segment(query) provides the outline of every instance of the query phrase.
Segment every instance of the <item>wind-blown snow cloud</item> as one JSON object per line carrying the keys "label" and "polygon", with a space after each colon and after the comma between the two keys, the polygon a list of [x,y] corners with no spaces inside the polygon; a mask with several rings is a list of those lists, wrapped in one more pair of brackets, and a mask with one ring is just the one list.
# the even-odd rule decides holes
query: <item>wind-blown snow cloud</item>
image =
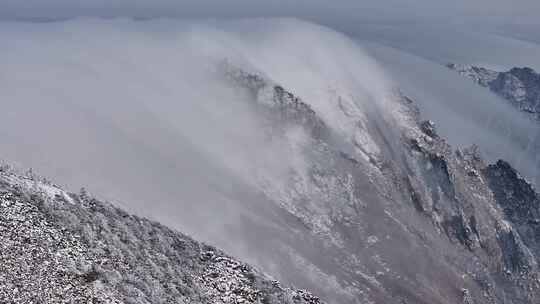
{"label": "wind-blown snow cloud", "polygon": [[[276,225],[267,209],[276,208],[286,200],[290,171],[301,172],[307,159],[300,152],[306,139],[305,131],[294,128],[286,129],[283,137],[270,132],[282,125],[269,125],[257,107],[250,92],[228,82],[216,70],[216,65],[224,59],[282,85],[307,102],[339,137],[343,144],[353,150],[354,141],[362,140],[364,150],[376,151],[366,134],[356,132],[362,118],[370,117],[368,110],[382,104],[385,94],[391,87],[383,71],[354,41],[327,28],[291,19],[227,21],[130,20],[90,18],[48,23],[2,22],[0,40],[11,42],[0,46],[0,158],[15,161],[74,189],[84,186],[90,191],[134,211],[216,245],[250,261],[260,258],[256,242],[245,237],[253,227],[244,223],[245,218],[269,226]],[[350,112],[340,114],[337,107],[345,105]],[[330,294],[340,291],[325,283]],[[257,239],[265,241],[264,232],[258,232]],[[347,101],[337,95],[339,91]]]}
{"label": "wind-blown snow cloud", "polygon": [[[230,85],[215,75],[216,62],[227,59],[261,73],[306,99],[331,127],[343,133],[345,138],[352,138],[351,130],[342,126],[344,120],[332,114],[331,88],[354,92],[357,101],[365,105],[379,101],[388,87],[383,71],[354,42],[328,29],[295,20],[223,22],[146,21],[86,19],[43,24],[4,22],[0,30],[0,38],[11,43],[0,46],[0,91],[2,111],[0,115],[0,155],[9,160],[17,161],[74,188],[86,185],[91,191],[120,202],[129,202],[129,208],[195,234],[205,234],[201,238],[212,239],[212,230],[234,223],[235,204],[249,204],[258,194],[252,183],[256,179],[252,170],[267,168],[275,180],[280,180],[280,173],[297,164],[286,143],[269,144],[261,117],[254,112],[249,94]],[[208,211],[219,206],[220,216]],[[205,229],[196,228],[201,221],[207,222]]]}

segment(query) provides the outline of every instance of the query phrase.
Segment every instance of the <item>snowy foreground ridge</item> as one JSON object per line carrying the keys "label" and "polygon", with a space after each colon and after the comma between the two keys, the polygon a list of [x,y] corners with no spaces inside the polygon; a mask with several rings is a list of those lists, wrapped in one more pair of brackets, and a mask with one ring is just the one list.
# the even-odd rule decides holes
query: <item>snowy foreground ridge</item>
{"label": "snowy foreground ridge", "polygon": [[[111,199],[117,207],[90,198],[88,194],[72,195],[50,185],[2,170],[2,238],[3,252],[19,251],[5,256],[5,297],[32,292],[70,292],[79,297],[102,296],[104,302],[166,303],[181,300],[187,303],[328,303],[405,304],[537,304],[540,300],[540,199],[533,185],[513,168],[511,160],[486,161],[481,146],[453,147],[412,97],[398,90],[379,65],[353,41],[326,28],[292,20],[251,20],[203,23],[170,21],[88,20],[33,25],[6,24],[0,28],[0,35],[15,42],[1,51],[0,100],[6,100],[0,113],[0,154],[59,182],[86,187],[97,195]],[[221,248],[236,259],[161,226],[165,225]],[[255,266],[283,283],[278,284],[239,260]],[[128,211],[156,220],[160,224],[129,215]],[[281,286],[295,286],[311,293]],[[464,79],[440,68],[460,81]]]}
{"label": "snowy foreground ridge", "polygon": [[5,166],[0,173],[0,283],[0,302],[7,303],[220,303],[322,303],[319,299],[306,291],[287,288],[248,265],[228,256],[218,249],[195,241],[189,237],[152,221],[131,215],[120,209],[90,197],[84,191],[78,195],[66,192],[56,186],[32,176],[22,176],[8,172]]}

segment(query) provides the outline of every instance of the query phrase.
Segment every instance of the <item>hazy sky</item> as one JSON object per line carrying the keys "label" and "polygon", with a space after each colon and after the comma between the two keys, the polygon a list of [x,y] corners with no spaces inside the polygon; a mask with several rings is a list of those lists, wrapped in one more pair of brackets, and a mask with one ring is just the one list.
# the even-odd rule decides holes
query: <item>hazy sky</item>
{"label": "hazy sky", "polygon": [[174,17],[225,17],[288,16],[311,18],[328,22],[342,22],[384,20],[417,20],[421,19],[438,20],[444,19],[457,20],[465,19],[470,20],[485,19],[509,22],[520,22],[533,21],[540,9],[540,0],[457,0],[451,1],[429,0],[337,0],[269,0],[265,1],[239,0],[220,1],[216,0],[24,0],[0,0],[0,18],[6,19],[23,18],[67,18],[75,16],[126,16],[149,17],[165,16]]}

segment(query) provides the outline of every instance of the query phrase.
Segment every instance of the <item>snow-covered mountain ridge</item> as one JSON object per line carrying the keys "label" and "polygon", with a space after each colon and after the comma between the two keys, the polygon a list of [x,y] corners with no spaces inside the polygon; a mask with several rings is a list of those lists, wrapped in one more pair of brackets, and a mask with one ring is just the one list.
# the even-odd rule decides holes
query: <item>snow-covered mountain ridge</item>
{"label": "snow-covered mountain ridge", "polygon": [[504,72],[499,72],[481,67],[471,65],[455,64],[451,63],[446,66],[460,74],[469,78],[480,85],[488,88],[493,92],[510,102],[513,106],[522,111],[533,115],[538,119],[540,116],[540,75],[532,69],[527,67],[520,68],[516,67]]}
{"label": "snow-covered mountain ridge", "polygon": [[0,172],[0,226],[1,232],[0,301],[4,303],[28,303],[32,302],[51,303],[213,303],[322,303],[318,298],[303,290],[288,289],[254,268],[231,257],[216,248],[197,242],[189,237],[152,221],[132,215],[107,203],[94,199],[83,190],[78,194],[69,193],[54,185],[31,175],[19,175],[10,171],[9,166],[4,166]]}

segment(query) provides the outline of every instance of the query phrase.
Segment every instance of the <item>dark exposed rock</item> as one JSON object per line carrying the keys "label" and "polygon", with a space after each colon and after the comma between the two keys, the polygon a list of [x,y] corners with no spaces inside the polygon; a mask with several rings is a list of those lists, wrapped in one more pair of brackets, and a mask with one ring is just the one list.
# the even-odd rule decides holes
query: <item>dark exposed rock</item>
{"label": "dark exposed rock", "polygon": [[[504,303],[504,297],[515,303],[533,303],[538,299],[540,282],[537,262],[538,256],[539,232],[534,224],[538,218],[538,197],[531,185],[504,161],[486,166],[476,146],[452,152],[448,144],[441,138],[426,137],[426,122],[418,120],[422,133],[414,133],[405,136],[413,152],[412,158],[406,158],[408,165],[414,173],[407,176],[406,183],[413,205],[421,212],[429,217],[452,240],[468,249],[476,259],[483,260],[486,266],[485,270],[476,269],[475,277],[484,277],[478,283],[491,300],[482,299],[469,292],[466,298],[468,302],[481,303]],[[411,113],[418,116],[418,111],[412,109]]]}
{"label": "dark exposed rock", "polygon": [[503,255],[503,259],[506,271],[519,274],[530,270],[530,267],[533,263],[528,255],[527,249],[521,242],[518,235],[512,230],[507,232],[505,231],[499,234],[499,240]]}
{"label": "dark exposed rock", "polygon": [[538,115],[540,111],[539,102],[540,104],[540,74],[536,73],[533,69],[524,67],[526,68],[513,68],[507,72],[499,73],[497,79],[490,83],[490,89],[511,101],[516,106],[523,111]]}
{"label": "dark exposed rock", "polygon": [[434,138],[438,137],[435,127],[435,125],[433,121],[427,120],[428,121],[423,121],[420,123],[420,127],[423,132],[427,135]]}
{"label": "dark exposed rock", "polygon": [[487,166],[484,173],[494,194],[495,199],[504,212],[506,219],[514,225],[517,229],[521,238],[535,256],[537,260],[540,259],[540,199],[533,186],[524,179],[505,161],[500,160],[495,164]]}

